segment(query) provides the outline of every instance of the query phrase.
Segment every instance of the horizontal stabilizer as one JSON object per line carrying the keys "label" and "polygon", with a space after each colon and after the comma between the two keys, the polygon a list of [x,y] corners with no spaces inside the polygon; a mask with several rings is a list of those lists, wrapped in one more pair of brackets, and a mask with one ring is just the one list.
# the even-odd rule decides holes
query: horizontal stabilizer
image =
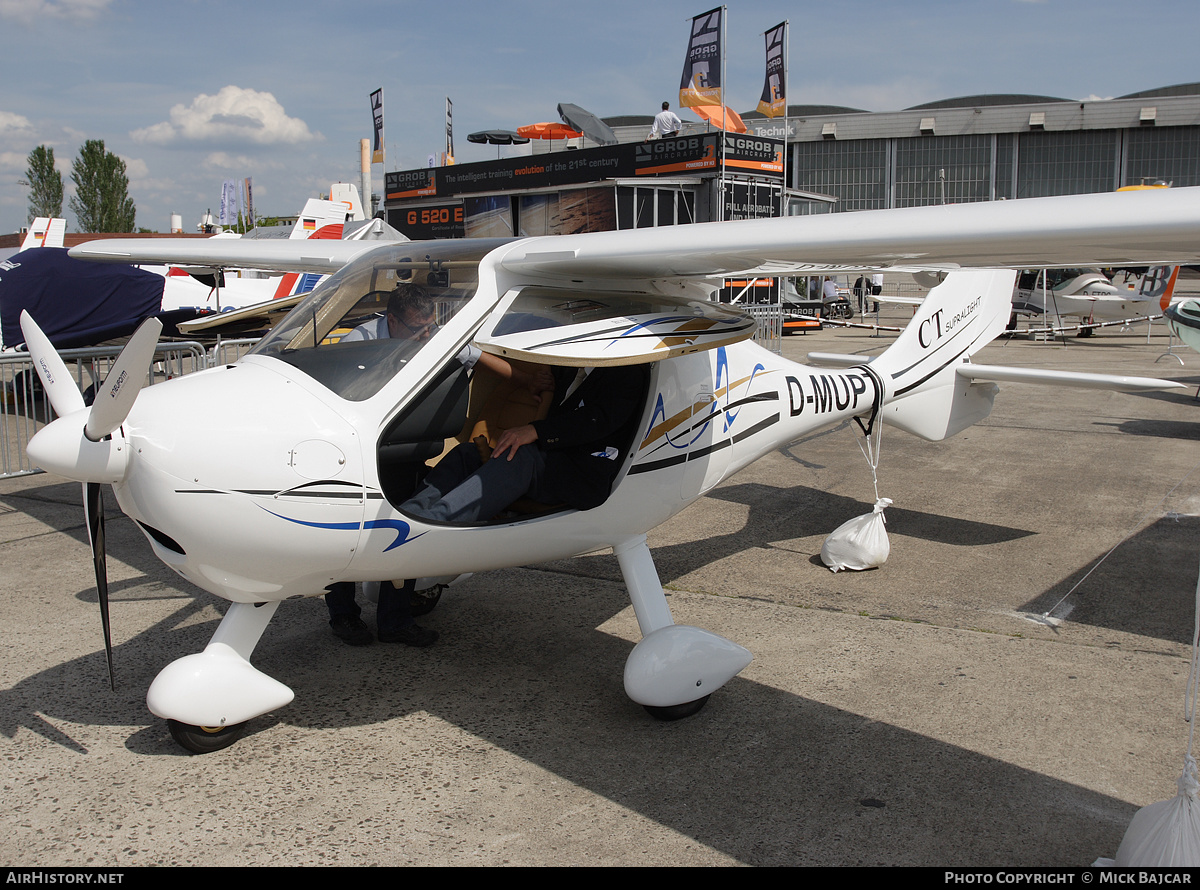
{"label": "horizontal stabilizer", "polygon": [[1185,385],[1172,381],[1152,378],[1064,371],[982,365],[966,363],[956,368],[956,375],[974,381],[1010,382],[1053,385],[1127,392],[1160,391],[1187,389]]}

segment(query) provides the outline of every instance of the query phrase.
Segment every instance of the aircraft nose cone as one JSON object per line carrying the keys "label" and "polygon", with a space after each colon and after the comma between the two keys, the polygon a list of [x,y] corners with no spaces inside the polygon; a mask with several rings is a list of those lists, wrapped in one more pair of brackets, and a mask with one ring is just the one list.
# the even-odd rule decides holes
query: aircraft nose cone
{"label": "aircraft nose cone", "polygon": [[118,429],[111,435],[96,443],[88,439],[84,431],[90,413],[90,409],[83,409],[56,420],[39,431],[27,444],[27,453],[31,461],[45,471],[82,482],[117,484],[125,478],[128,467],[129,446],[122,431]]}

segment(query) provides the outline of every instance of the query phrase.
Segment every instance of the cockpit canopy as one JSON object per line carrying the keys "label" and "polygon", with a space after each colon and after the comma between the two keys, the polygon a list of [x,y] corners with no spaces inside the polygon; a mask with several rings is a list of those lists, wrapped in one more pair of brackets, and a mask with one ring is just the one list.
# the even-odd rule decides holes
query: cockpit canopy
{"label": "cockpit canopy", "polygon": [[[375,250],[344,267],[302,300],[250,354],[275,358],[292,365],[348,401],[362,401],[375,395],[425,348],[449,355],[462,348],[463,326],[441,338],[438,333],[478,292],[480,260],[504,241],[465,240],[397,244]],[[508,358],[554,365],[584,367],[646,363],[711,349],[752,337],[756,321],[734,308],[705,300],[634,291],[609,290],[558,281],[513,285],[489,313],[482,306],[473,342],[484,351]],[[431,299],[415,316],[405,308],[402,320],[387,311],[394,292],[411,295],[405,285],[419,285]]]}
{"label": "cockpit canopy", "polygon": [[[473,297],[478,287],[478,261],[501,242],[481,239],[474,241],[448,241],[439,245],[406,243],[380,248],[353,262],[326,280],[298,305],[250,353],[277,358],[301,370],[346,400],[359,401],[372,397],[434,339],[438,331]],[[418,330],[398,330],[394,336],[387,336],[387,306],[394,290],[404,284],[418,284],[429,294],[434,304],[433,324]]]}

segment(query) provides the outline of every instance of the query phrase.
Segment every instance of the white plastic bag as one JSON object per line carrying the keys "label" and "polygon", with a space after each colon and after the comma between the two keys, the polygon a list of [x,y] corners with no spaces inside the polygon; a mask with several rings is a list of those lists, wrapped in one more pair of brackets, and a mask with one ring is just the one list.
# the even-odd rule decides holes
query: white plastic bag
{"label": "white plastic bag", "polygon": [[890,552],[890,546],[886,531],[883,510],[892,504],[891,498],[880,498],[876,503],[872,512],[853,518],[840,526],[826,538],[821,550],[821,559],[834,573],[842,569],[862,570],[877,567],[885,564]]}
{"label": "white plastic bag", "polygon": [[1175,798],[1145,806],[1136,813],[1116,854],[1115,863],[1116,867],[1200,867],[1200,784],[1197,780],[1195,761],[1188,755],[1185,764],[1185,769],[1178,781],[1179,792]]}

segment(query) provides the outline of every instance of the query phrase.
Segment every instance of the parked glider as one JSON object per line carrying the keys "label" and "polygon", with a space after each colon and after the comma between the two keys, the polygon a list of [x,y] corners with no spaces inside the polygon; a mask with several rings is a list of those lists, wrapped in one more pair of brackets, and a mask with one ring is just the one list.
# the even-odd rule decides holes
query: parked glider
{"label": "parked glider", "polygon": [[[282,599],[320,595],[333,582],[459,575],[613,549],[643,634],[624,668],[626,693],[660,717],[693,713],[752,658],[746,649],[709,631],[674,624],[645,535],[752,461],[820,427],[856,417],[867,427],[882,421],[930,440],[941,440],[989,415],[999,379],[1135,390],[1179,386],[1159,380],[979,366],[971,356],[1003,330],[1010,314],[1013,271],[952,271],[889,349],[869,363],[838,370],[801,366],[749,343],[753,321],[706,298],[728,277],[901,265],[945,270],[1000,265],[1142,265],[1200,257],[1200,188],[1130,196],[1095,195],[508,240],[465,240],[377,245],[297,242],[290,268],[335,273],[291,311],[253,351],[236,363],[137,391],[154,328],[136,334],[88,410],[55,353],[27,317],[26,336],[59,417],[27,446],[32,461],[49,471],[84,482],[104,623],[108,621],[100,490],[107,483],[161,560],[187,580],[232,603],[207,648],[164,667],[148,690],[148,706],[190,751],[216,750],[234,741],[246,721],[291,702],[293,691],[250,665],[251,654]],[[636,434],[616,445],[620,470],[607,501],[588,511],[551,508],[466,526],[428,522],[400,510],[426,463],[467,428],[485,398],[483,374],[470,377],[455,357],[468,342],[508,358],[562,366],[638,365],[641,412]],[[410,279],[425,285],[438,301],[440,325],[428,340],[339,340],[338,333],[378,315],[394,285]],[[262,260],[262,246],[243,241],[184,243],[183,250],[227,263]],[[169,250],[162,242],[126,242],[123,261]],[[269,266],[288,268],[281,252]]]}

